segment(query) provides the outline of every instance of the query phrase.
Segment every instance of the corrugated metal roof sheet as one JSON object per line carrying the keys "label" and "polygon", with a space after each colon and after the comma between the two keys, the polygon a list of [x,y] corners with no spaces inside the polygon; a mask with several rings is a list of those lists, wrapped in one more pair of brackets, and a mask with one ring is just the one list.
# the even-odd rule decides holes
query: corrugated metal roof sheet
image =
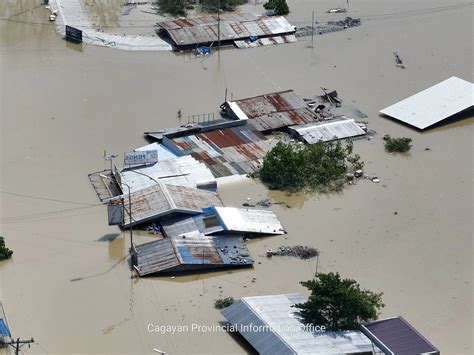
{"label": "corrugated metal roof sheet", "polygon": [[366,134],[366,132],[352,119],[345,119],[343,120],[331,120],[327,122],[316,122],[303,125],[292,126],[289,129],[297,134],[300,138],[300,139],[309,144],[313,144],[323,140],[324,142],[333,140],[359,136]]}
{"label": "corrugated metal roof sheet", "polygon": [[249,123],[255,127],[259,131],[266,131],[294,125],[299,125],[314,122],[317,117],[301,96],[297,95],[292,89],[287,91],[277,92],[230,102],[227,103],[229,110],[239,117],[245,117],[249,119]]}
{"label": "corrugated metal roof sheet", "polygon": [[[245,297],[221,311],[225,317],[260,354],[353,354],[365,352],[372,353],[372,343],[366,336],[359,331],[329,332],[311,332],[303,328],[303,324],[299,321],[296,309],[291,307],[295,304],[305,302],[304,296],[300,294],[285,294],[281,295],[274,295],[250,297]],[[255,331],[253,325],[257,327],[261,326],[267,330]]]}
{"label": "corrugated metal roof sheet", "polygon": [[361,325],[361,331],[365,334],[381,349],[389,353],[399,355],[428,354],[440,354],[439,350],[405,320],[402,316],[375,321]]}
{"label": "corrugated metal roof sheet", "polygon": [[246,174],[254,172],[261,164],[263,158],[273,145],[272,141],[268,139],[255,129],[246,125],[218,130],[167,140],[165,144],[171,144],[170,150],[176,150],[181,154],[190,154],[196,159],[205,163],[212,173],[215,178],[219,177],[237,174]]}
{"label": "corrugated metal roof sheet", "polygon": [[278,218],[273,211],[228,207],[212,207],[204,210],[205,214],[210,216],[214,213],[225,231],[249,233],[271,234],[278,235],[285,234],[285,230]]}
{"label": "corrugated metal roof sheet", "polygon": [[[216,189],[216,181],[211,171],[207,168],[205,164],[197,160],[190,156],[184,156],[177,158],[158,162],[151,166],[123,169],[120,173],[121,182],[130,186],[132,192],[146,188],[160,182],[167,184],[183,186],[195,188],[199,188]],[[125,186],[122,191],[127,192],[128,190]]]}
{"label": "corrugated metal roof sheet", "polygon": [[380,113],[389,116],[413,126],[419,129],[425,129],[435,124],[456,114],[471,108],[474,106],[474,84],[454,76],[446,80],[401,101],[380,111]]}
{"label": "corrugated metal roof sheet", "polygon": [[164,232],[167,237],[171,237],[183,235],[190,233],[201,233],[205,235],[209,235],[214,233],[223,231],[224,230],[219,221],[217,217],[209,216],[205,216],[203,213],[198,215],[189,217],[179,217],[175,218],[167,219],[161,223]]}
{"label": "corrugated metal roof sheet", "polygon": [[111,200],[112,203],[121,203],[121,199],[124,199],[125,216],[124,227],[128,227],[161,218],[172,213],[195,214],[201,213],[202,209],[213,206],[222,206],[222,202],[216,192],[214,192],[181,186],[169,185],[159,183],[152,186],[131,193],[132,224],[130,222],[128,193]]}
{"label": "corrugated metal roof sheet", "polygon": [[[292,33],[296,30],[284,17],[259,17],[249,14],[233,14],[220,17],[220,41],[244,39],[253,36],[265,36]],[[218,41],[218,20],[217,16],[207,16],[201,17],[158,22],[158,25],[167,32],[170,37],[178,46],[199,44],[200,43],[209,43]]]}
{"label": "corrugated metal roof sheet", "polygon": [[162,272],[192,270],[210,268],[210,267],[249,266],[253,264],[253,260],[249,257],[249,253],[242,237],[217,237],[207,236],[197,233],[189,233],[183,236],[171,237],[143,244],[135,247],[136,253],[137,266],[140,276]]}

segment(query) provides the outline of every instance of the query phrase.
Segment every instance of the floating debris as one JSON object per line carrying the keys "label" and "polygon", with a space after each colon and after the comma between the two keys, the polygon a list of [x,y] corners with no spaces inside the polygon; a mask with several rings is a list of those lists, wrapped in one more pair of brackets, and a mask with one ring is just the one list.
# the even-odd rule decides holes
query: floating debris
{"label": "floating debris", "polygon": [[346,9],[342,8],[332,8],[328,10],[327,13],[346,13],[347,11]]}
{"label": "floating debris", "polygon": [[404,66],[402,61],[398,54],[397,53],[397,52],[392,53],[394,54],[396,66],[401,68],[404,69],[405,69],[405,66]]}
{"label": "floating debris", "polygon": [[319,251],[315,248],[306,246],[280,246],[276,252],[271,249],[267,249],[267,256],[292,256],[297,257],[301,259],[307,259],[315,257],[319,255]]}
{"label": "floating debris", "polygon": [[317,24],[313,27],[310,25],[296,28],[295,37],[311,36],[313,32],[320,35],[327,33],[341,31],[352,27],[356,27],[361,25],[361,19],[354,19],[350,17],[346,17],[344,20],[334,21],[330,21],[325,24],[320,24],[316,22],[314,23]]}

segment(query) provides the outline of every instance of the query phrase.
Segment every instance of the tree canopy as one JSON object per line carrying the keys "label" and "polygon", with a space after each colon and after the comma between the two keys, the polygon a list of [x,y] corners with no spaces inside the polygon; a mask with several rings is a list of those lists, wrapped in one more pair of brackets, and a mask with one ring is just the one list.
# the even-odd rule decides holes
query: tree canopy
{"label": "tree canopy", "polygon": [[5,243],[4,238],[0,236],[0,260],[4,259],[8,259],[12,257],[13,251],[6,247]]}
{"label": "tree canopy", "polygon": [[385,141],[385,149],[389,152],[406,152],[411,149],[412,143],[411,145],[412,140],[411,138],[403,137],[399,138],[395,138],[387,137]]}
{"label": "tree canopy", "polygon": [[298,308],[305,323],[310,324],[324,326],[329,330],[347,330],[356,329],[361,322],[373,320],[377,319],[379,310],[384,307],[382,300],[382,293],[375,293],[371,291],[361,289],[359,283],[351,279],[342,279],[339,273],[318,273],[315,279],[302,282],[300,283],[311,291],[311,295],[305,303],[297,304],[294,307]]}
{"label": "tree canopy", "polygon": [[274,10],[275,14],[280,16],[282,15],[286,15],[290,12],[286,0],[269,0],[263,5],[266,10]]}
{"label": "tree canopy", "polygon": [[293,143],[278,142],[267,154],[264,158],[262,168],[254,175],[259,177],[261,181],[271,188],[294,191],[304,189],[308,189],[322,191],[335,191],[339,190],[343,187],[344,175],[348,168],[360,169],[364,166],[359,155],[353,153],[353,145],[351,141],[344,145],[339,141],[333,142],[320,142],[310,145],[305,145]]}

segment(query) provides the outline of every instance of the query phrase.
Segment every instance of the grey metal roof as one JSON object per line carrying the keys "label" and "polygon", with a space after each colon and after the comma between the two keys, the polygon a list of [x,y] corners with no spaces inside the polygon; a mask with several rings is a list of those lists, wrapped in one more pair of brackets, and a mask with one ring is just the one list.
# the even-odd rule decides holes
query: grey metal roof
{"label": "grey metal roof", "polygon": [[300,139],[309,144],[313,144],[319,141],[329,141],[337,139],[342,139],[364,135],[367,133],[352,119],[337,119],[335,120],[331,120],[327,122],[318,122],[301,125],[293,126],[289,128],[290,132],[296,133]]}
{"label": "grey metal roof", "polygon": [[270,37],[261,38],[255,41],[245,40],[237,40],[233,43],[240,49],[251,48],[257,47],[277,44],[292,43],[297,42],[296,36],[292,34],[287,35],[283,35]]}
{"label": "grey metal roof", "polygon": [[[140,190],[156,184],[158,181],[166,184],[183,186],[195,188],[199,188],[216,189],[216,181],[211,172],[204,163],[198,161],[191,156],[178,157],[178,158],[161,161],[151,166],[121,169],[120,174],[120,182],[129,185],[132,192]],[[125,185],[122,189],[124,193],[129,191]]]}
{"label": "grey metal roof", "polygon": [[146,243],[135,247],[136,258],[138,271],[140,276],[144,276],[150,274],[163,272],[193,270],[202,269],[224,267],[236,267],[249,266],[253,264],[253,260],[249,257],[249,253],[242,237],[232,237],[228,236],[220,237],[214,237],[208,236],[198,233],[189,233],[185,235],[172,237]]}
{"label": "grey metal roof", "polygon": [[178,156],[173,153],[163,145],[159,143],[155,142],[144,146],[135,149],[135,151],[139,151],[156,150],[158,153],[158,161],[162,161],[174,159],[178,158]]}
{"label": "grey metal roof", "polygon": [[[240,13],[221,16],[220,23],[220,41],[244,39],[253,36],[259,37],[291,33],[295,33],[295,28],[283,17],[258,17],[251,14]],[[177,46],[200,44],[201,43],[210,43],[218,41],[218,19],[216,15],[202,17],[181,19],[158,22],[158,26],[168,33],[168,34]]]}
{"label": "grey metal roof", "polygon": [[132,224],[130,223],[129,208],[129,198],[127,193],[111,200],[111,203],[121,203],[121,199],[124,199],[125,216],[124,227],[128,227],[164,217],[173,213],[190,214],[200,214],[203,208],[214,206],[221,206],[222,202],[216,192],[209,191],[181,186],[169,185],[159,183],[152,186],[131,193]]}
{"label": "grey metal roof", "polygon": [[425,129],[460,112],[470,109],[474,106],[474,84],[454,76],[384,109],[379,112],[406,123],[419,129]]}
{"label": "grey metal roof", "polygon": [[255,127],[259,131],[266,131],[294,125],[300,125],[316,121],[317,117],[301,96],[297,95],[293,90],[287,90],[234,101],[225,103],[227,109],[240,119],[249,119],[249,123]]}
{"label": "grey metal roof", "polygon": [[168,218],[161,223],[161,225],[166,236],[169,237],[178,236],[191,233],[201,233],[205,235],[210,235],[215,233],[224,231],[224,229],[221,225],[219,220],[214,216],[205,216],[204,214],[200,214],[195,216],[184,216],[173,218]]}
{"label": "grey metal roof", "polygon": [[386,354],[406,355],[423,354],[440,354],[439,350],[432,344],[412,326],[402,317],[396,317],[385,319],[363,324],[361,327],[362,332],[378,346]]}
{"label": "grey metal roof", "polygon": [[[309,332],[300,321],[295,308],[291,308],[294,304],[305,302],[304,296],[300,294],[275,295],[248,297],[244,297],[230,306],[221,311],[224,316],[260,354],[354,354],[367,352],[372,353],[372,343],[364,334],[359,331],[327,332]],[[253,325],[264,327],[259,329],[249,326]]]}

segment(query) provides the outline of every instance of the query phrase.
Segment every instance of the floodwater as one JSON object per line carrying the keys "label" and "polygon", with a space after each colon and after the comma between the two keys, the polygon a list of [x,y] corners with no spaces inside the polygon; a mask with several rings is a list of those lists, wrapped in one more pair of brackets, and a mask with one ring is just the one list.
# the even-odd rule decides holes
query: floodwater
{"label": "floodwater", "polygon": [[[244,50],[227,50],[200,60],[170,53],[141,53],[67,44],[55,32],[41,6],[39,1],[0,1],[0,42],[1,192],[0,233],[14,252],[13,260],[0,262],[0,293],[14,337],[35,338],[36,343],[24,354],[153,354],[153,347],[171,354],[242,354],[251,350],[236,337],[204,328],[215,326],[225,319],[212,305],[220,296],[244,296],[305,291],[298,282],[311,278],[317,262],[284,257],[265,258],[265,249],[297,244],[314,246],[321,250],[320,271],[335,271],[359,281],[362,287],[384,293],[383,317],[403,315],[445,354],[472,354],[472,207],[473,117],[421,133],[377,115],[378,110],[453,75],[472,81],[472,3],[442,0],[372,0],[350,1],[348,15],[364,19],[361,27],[341,32],[301,40],[295,44]],[[356,141],[356,150],[366,162],[366,172],[380,177],[379,185],[365,180],[339,194],[328,196],[308,195],[288,196],[284,193],[270,192],[254,180],[225,186],[219,189],[225,204],[239,206],[248,196],[254,200],[269,196],[292,207],[272,206],[288,230],[288,235],[250,241],[249,248],[256,261],[254,269],[183,276],[133,279],[127,262],[128,234],[107,225],[106,215],[87,179],[88,173],[106,168],[102,152],[120,153],[144,144],[142,132],[177,125],[176,111],[181,110],[184,116],[214,111],[223,100],[226,87],[236,99],[291,87],[306,97],[319,93],[319,87],[336,88],[342,98],[367,114],[370,127],[378,133],[372,140]],[[335,15],[321,14],[332,6],[347,6],[345,1],[326,1],[289,0],[292,22],[307,23],[314,8],[317,18],[325,21]],[[411,137],[415,145],[407,156],[384,153],[382,135]],[[148,325],[188,326],[188,332],[148,332]],[[395,67],[392,51],[398,51],[407,69]],[[8,21],[4,18],[22,12]]]}

